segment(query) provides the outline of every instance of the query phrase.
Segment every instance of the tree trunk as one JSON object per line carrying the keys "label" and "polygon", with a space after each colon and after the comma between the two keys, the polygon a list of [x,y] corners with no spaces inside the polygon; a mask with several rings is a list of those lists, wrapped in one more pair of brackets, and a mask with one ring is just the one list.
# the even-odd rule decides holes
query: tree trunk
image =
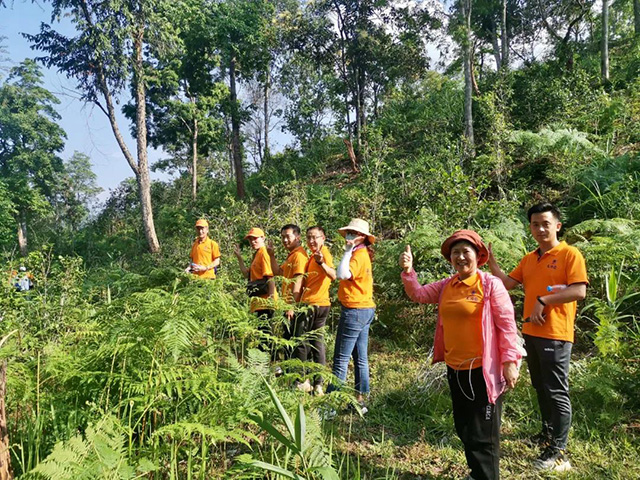
{"label": "tree trunk", "polygon": [[603,0],[602,9],[602,27],[601,50],[601,79],[603,83],[609,83],[609,48],[608,44],[609,28],[609,9],[608,0]]}
{"label": "tree trunk", "polygon": [[233,56],[230,61],[229,70],[230,95],[231,105],[232,140],[232,147],[233,159],[237,188],[237,196],[241,199],[245,197],[242,157],[242,147],[240,139],[240,126],[239,113],[236,84],[236,60]]}
{"label": "tree trunk", "polygon": [[192,198],[195,203],[197,196],[197,174],[198,154],[197,156],[198,148],[198,119],[194,117],[193,121],[192,142]]}
{"label": "tree trunk", "polygon": [[509,70],[509,40],[507,24],[507,0],[502,0],[502,7],[501,30],[501,46],[502,66],[505,70]]}
{"label": "tree trunk", "polygon": [[27,231],[26,214],[22,211],[19,216],[18,223],[18,243],[21,256],[27,256],[28,252],[27,237]]}
{"label": "tree trunk", "polygon": [[6,410],[6,377],[7,361],[3,360],[0,364],[0,480],[10,480],[14,478],[11,466],[10,446],[9,442],[7,425]]}
{"label": "tree trunk", "polygon": [[640,0],[634,0],[634,32],[636,36],[640,36]]}
{"label": "tree trunk", "polygon": [[264,140],[263,153],[262,158],[264,162],[268,162],[270,157],[269,138],[270,119],[269,110],[269,106],[271,75],[270,66],[268,66],[266,71],[266,75],[264,87],[264,103],[263,107],[264,125]]}
{"label": "tree trunk", "polygon": [[475,147],[473,125],[472,103],[473,89],[472,64],[471,20],[471,10],[472,0],[461,0],[463,18],[465,27],[463,43],[463,58],[465,87],[464,110],[464,135],[466,140],[465,151],[465,158],[471,158],[475,156]]}
{"label": "tree trunk", "polygon": [[134,40],[135,61],[134,66],[134,80],[136,100],[136,122],[137,136],[136,140],[137,148],[138,171],[136,177],[139,189],[143,226],[149,249],[153,253],[160,252],[160,245],[156,234],[153,216],[147,148],[146,105],[146,93],[144,77],[143,50],[144,26],[140,26]]}
{"label": "tree trunk", "polygon": [[492,27],[491,36],[493,54],[496,64],[496,69],[499,71],[502,67],[502,55],[498,38],[497,31],[497,26],[493,23]]}

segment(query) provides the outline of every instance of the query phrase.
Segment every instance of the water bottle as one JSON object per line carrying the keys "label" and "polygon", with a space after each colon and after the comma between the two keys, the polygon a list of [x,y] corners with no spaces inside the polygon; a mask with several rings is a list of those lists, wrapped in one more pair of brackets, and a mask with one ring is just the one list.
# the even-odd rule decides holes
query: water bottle
{"label": "water bottle", "polygon": [[565,284],[559,284],[557,285],[550,285],[546,287],[546,290],[549,292],[555,293],[567,288],[567,285]]}

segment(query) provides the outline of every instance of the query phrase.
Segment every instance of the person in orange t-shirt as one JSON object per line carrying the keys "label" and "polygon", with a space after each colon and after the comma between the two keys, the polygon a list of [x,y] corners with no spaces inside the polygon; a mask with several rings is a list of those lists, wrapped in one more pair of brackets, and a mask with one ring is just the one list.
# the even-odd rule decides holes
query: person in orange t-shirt
{"label": "person in orange t-shirt", "polygon": [[[339,281],[338,298],[341,304],[341,313],[337,331],[333,362],[333,374],[343,383],[346,379],[349,360],[353,355],[354,365],[356,399],[360,403],[362,413],[369,411],[364,402],[364,396],[370,392],[368,356],[368,347],[369,329],[375,315],[375,304],[373,298],[373,285],[372,264],[368,247],[375,242],[375,237],[369,231],[369,224],[365,220],[353,218],[347,226],[339,229],[340,234],[344,236],[346,241],[344,255],[337,269],[337,277]],[[328,392],[337,389],[338,385],[329,385]]]}
{"label": "person in orange t-shirt", "polygon": [[571,469],[571,465],[565,453],[572,416],[568,378],[571,352],[574,339],[574,323],[577,307],[577,301],[585,298],[588,281],[584,258],[576,248],[558,240],[558,234],[562,226],[559,209],[549,203],[541,203],[531,207],[528,212],[530,231],[538,246],[536,250],[526,255],[508,276],[501,270],[490,249],[489,265],[493,274],[501,279],[508,290],[522,284],[525,292],[523,333],[531,382],[536,391],[542,419],[542,430],[533,441],[545,448],[533,465],[537,470],[564,471]]}
{"label": "person in orange t-shirt", "polygon": [[[273,279],[274,274],[268,252],[265,243],[265,235],[263,230],[259,228],[251,228],[244,238],[248,240],[255,253],[249,268],[246,267],[241,253],[240,245],[236,245],[234,252],[238,260],[240,269],[243,274],[250,282],[265,279],[267,292],[262,294],[251,296],[250,311],[255,314],[261,319],[262,323],[260,330],[271,335],[272,333],[270,322],[274,313],[272,304],[277,299],[277,295]],[[272,360],[275,360],[276,350],[264,344],[260,348],[264,351],[270,350]],[[279,366],[276,370],[276,374],[281,373]]]}
{"label": "person in orange t-shirt", "polygon": [[209,229],[209,222],[205,219],[198,219],[195,226],[197,236],[192,246],[190,254],[191,262],[185,271],[193,274],[205,279],[216,279],[216,269],[220,263],[220,251],[218,243],[208,237]]}
{"label": "person in orange t-shirt", "polygon": [[[333,264],[333,259],[329,250],[325,245],[326,234],[321,226],[313,226],[308,228],[306,234],[307,244],[312,253],[306,264],[301,302],[309,306],[304,323],[306,332],[317,331],[325,327],[330,311],[330,303],[329,290],[331,282],[336,279],[336,271]],[[316,334],[305,346],[305,358],[326,367],[326,348],[322,332]],[[314,378],[313,392],[319,396],[323,395],[323,377],[317,374]]]}
{"label": "person in orange t-shirt", "polygon": [[441,253],[457,272],[451,277],[424,285],[419,284],[413,265],[413,256],[408,245],[398,261],[403,271],[401,277],[407,294],[415,302],[439,305],[434,339],[433,363],[445,361],[451,396],[455,429],[464,446],[466,459],[471,472],[467,478],[479,480],[499,480],[501,395],[509,388],[514,388],[519,375],[518,365],[523,353],[517,343],[517,331],[513,306],[506,289],[500,279],[481,271],[480,267],[488,261],[488,250],[480,236],[473,230],[457,230],[441,244]]}
{"label": "person in orange t-shirt", "polygon": [[[289,340],[295,337],[300,337],[305,331],[304,325],[305,313],[301,312],[296,313],[294,309],[296,304],[300,302],[302,291],[302,285],[308,256],[301,244],[301,232],[299,226],[292,224],[286,224],[281,229],[281,240],[288,253],[286,260],[279,266],[275,258],[275,250],[272,243],[268,244],[268,249],[274,273],[283,277],[281,291],[282,299],[291,307],[284,313],[288,322],[284,334],[284,339]],[[307,357],[305,345],[301,342],[291,352],[290,357],[305,361]]]}

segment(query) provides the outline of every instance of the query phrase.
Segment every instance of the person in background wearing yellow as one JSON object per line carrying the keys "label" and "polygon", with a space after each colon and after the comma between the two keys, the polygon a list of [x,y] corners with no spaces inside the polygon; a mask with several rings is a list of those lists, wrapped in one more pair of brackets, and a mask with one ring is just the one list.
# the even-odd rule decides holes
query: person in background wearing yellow
{"label": "person in background wearing yellow", "polygon": [[[291,306],[285,313],[287,321],[284,338],[288,340],[292,338],[301,336],[305,332],[304,323],[305,316],[304,312],[295,313],[294,307],[300,300],[302,293],[302,285],[308,256],[301,244],[301,232],[299,226],[292,224],[286,224],[280,230],[282,243],[288,252],[287,258],[280,266],[275,258],[275,250],[271,241],[267,248],[274,274],[283,277],[281,292],[282,300]],[[290,357],[303,361],[307,359],[306,349],[303,343],[299,343],[293,350]]]}
{"label": "person in background wearing yellow", "polygon": [[[325,327],[330,311],[330,304],[329,290],[331,282],[336,279],[336,271],[333,264],[333,259],[329,250],[325,245],[326,236],[322,226],[313,226],[308,228],[306,234],[307,244],[312,254],[306,263],[301,302],[310,308],[305,312],[306,317],[304,323],[306,333],[319,330]],[[317,333],[311,340],[304,345],[305,350],[303,354],[305,359],[310,360],[326,367],[326,349],[323,333]],[[319,396],[323,395],[323,377],[317,374],[314,378],[313,390],[314,394]],[[312,390],[308,379],[300,385],[303,391]]]}
{"label": "person in background wearing yellow", "polygon": [[525,319],[522,330],[531,382],[536,391],[542,420],[542,431],[532,440],[544,449],[534,464],[534,469],[550,471],[566,471],[572,468],[566,452],[572,415],[572,409],[569,394],[569,367],[574,335],[574,324],[577,308],[577,301],[585,298],[588,281],[585,261],[579,250],[557,238],[562,225],[559,210],[551,203],[541,203],[531,207],[528,212],[530,232],[538,245],[537,249],[524,256],[516,268],[508,276],[501,269],[489,248],[489,266],[493,274],[501,279],[508,291],[522,284],[525,293],[523,314]]}
{"label": "person in background wearing yellow", "polygon": [[[369,411],[364,402],[364,396],[370,393],[370,385],[368,355],[368,347],[369,329],[375,315],[375,304],[373,298],[373,281],[371,255],[368,248],[375,242],[375,237],[369,231],[369,224],[365,220],[353,218],[347,226],[338,230],[346,241],[343,256],[337,270],[337,277],[339,281],[338,298],[341,305],[341,313],[337,331],[333,361],[333,373],[342,383],[346,382],[348,363],[352,356],[354,360],[354,369],[356,398],[360,405],[363,415]],[[330,392],[338,387],[331,384],[327,391]]]}
{"label": "person in background wearing yellow", "polygon": [[[262,229],[253,227],[244,238],[248,240],[251,247],[255,252],[249,268],[245,266],[241,253],[240,246],[236,245],[234,252],[238,260],[240,269],[245,278],[252,282],[263,282],[263,287],[256,287],[257,294],[251,293],[250,311],[260,317],[263,324],[260,328],[265,333],[272,334],[270,320],[273,316],[273,302],[278,299],[273,280],[274,274],[268,252],[265,243],[265,234]],[[271,348],[271,358],[275,360],[275,350]],[[265,346],[261,347],[266,350]],[[260,292],[264,289],[264,293]]]}
{"label": "person in background wearing yellow", "polygon": [[198,219],[195,225],[197,236],[192,246],[190,254],[191,262],[185,271],[206,279],[216,279],[216,269],[220,263],[220,251],[218,243],[208,237],[209,229],[209,222],[205,219]]}
{"label": "person in background wearing yellow", "polygon": [[518,343],[513,305],[501,280],[478,269],[488,260],[488,250],[477,233],[470,230],[458,230],[442,243],[441,253],[458,273],[449,278],[421,286],[413,269],[413,256],[409,245],[400,256],[401,277],[407,294],[416,303],[438,304],[438,315],[434,340],[433,363],[445,361],[452,401],[454,422],[456,431],[464,446],[466,459],[472,474],[466,480],[499,480],[501,396],[506,389],[515,387],[519,374],[517,364],[523,356]]}

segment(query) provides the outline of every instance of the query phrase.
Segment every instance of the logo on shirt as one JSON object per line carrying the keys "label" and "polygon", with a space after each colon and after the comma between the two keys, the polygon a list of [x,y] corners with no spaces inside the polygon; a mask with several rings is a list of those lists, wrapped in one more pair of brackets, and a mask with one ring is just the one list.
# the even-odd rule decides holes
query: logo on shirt
{"label": "logo on shirt", "polygon": [[547,268],[552,269],[557,269],[557,259],[553,259],[552,262],[547,265]]}
{"label": "logo on shirt", "polygon": [[466,298],[467,301],[475,303],[479,303],[482,301],[482,297],[479,296],[477,291],[474,288]]}

